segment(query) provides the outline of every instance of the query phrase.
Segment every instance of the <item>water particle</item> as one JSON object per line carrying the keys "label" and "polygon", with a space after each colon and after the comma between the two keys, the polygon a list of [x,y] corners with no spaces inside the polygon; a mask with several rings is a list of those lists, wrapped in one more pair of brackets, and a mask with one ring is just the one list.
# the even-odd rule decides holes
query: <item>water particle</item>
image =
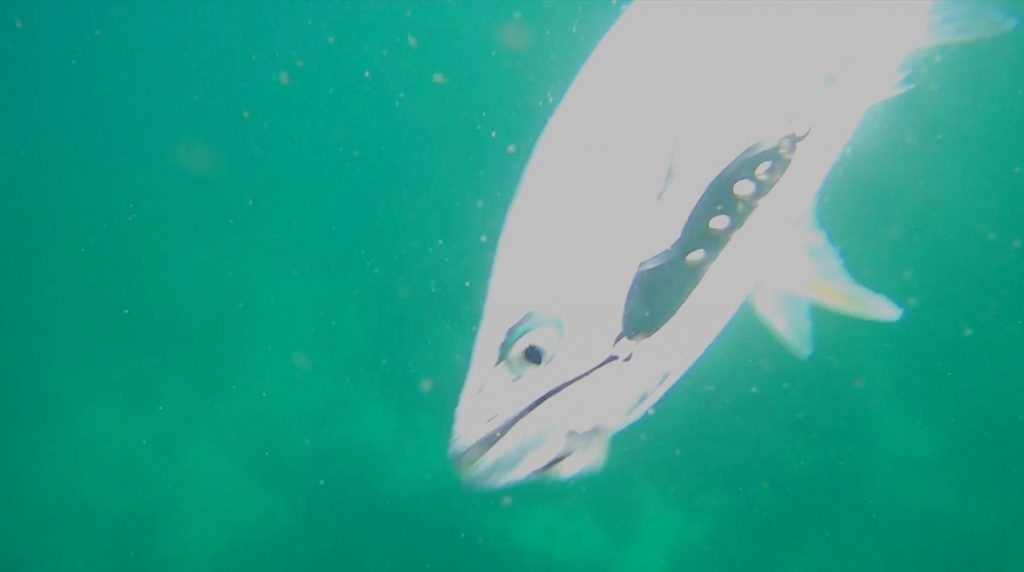
{"label": "water particle", "polygon": [[291,364],[299,373],[309,373],[312,368],[312,364],[310,356],[306,353],[302,351],[294,351],[291,355]]}
{"label": "water particle", "polygon": [[495,38],[496,47],[503,52],[521,53],[527,50],[533,42],[533,32],[522,20],[521,15],[514,15],[513,20],[500,25],[496,31]]}
{"label": "water particle", "polygon": [[437,85],[443,85],[447,83],[447,79],[446,75],[442,72],[434,72],[432,75],[432,82]]}
{"label": "water particle", "polygon": [[427,394],[433,391],[434,387],[434,380],[430,378],[423,378],[419,383],[419,391],[423,394]]}

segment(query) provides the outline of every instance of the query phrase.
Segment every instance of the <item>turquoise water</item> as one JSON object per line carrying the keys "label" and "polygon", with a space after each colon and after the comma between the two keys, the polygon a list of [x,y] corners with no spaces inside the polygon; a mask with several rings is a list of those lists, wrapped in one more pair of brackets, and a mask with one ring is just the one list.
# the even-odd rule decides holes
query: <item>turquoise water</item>
{"label": "turquoise water", "polygon": [[885,326],[817,313],[817,353],[806,363],[788,357],[746,310],[650,417],[617,438],[606,470],[589,478],[481,494],[463,489],[445,458],[451,417],[465,370],[499,226],[530,148],[577,69],[622,8],[608,3],[2,3],[0,7],[0,126],[0,560],[0,570],[650,570],[1024,570],[1024,386],[1022,379],[1024,256],[1024,33],[949,50],[921,66],[915,90],[874,110],[823,192],[822,218],[856,276],[909,308],[903,322]]}

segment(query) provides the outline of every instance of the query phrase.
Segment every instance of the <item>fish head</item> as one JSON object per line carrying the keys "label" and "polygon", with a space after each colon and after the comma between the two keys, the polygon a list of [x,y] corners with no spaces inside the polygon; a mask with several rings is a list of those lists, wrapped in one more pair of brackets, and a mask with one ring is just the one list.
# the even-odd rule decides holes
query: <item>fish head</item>
{"label": "fish head", "polygon": [[[467,484],[480,488],[496,488],[541,477],[568,478],[602,467],[610,436],[620,428],[644,383],[629,381],[628,341],[621,338],[623,305],[637,258],[624,251],[628,246],[610,239],[615,233],[588,231],[588,220],[608,220],[597,215],[586,220],[576,216],[556,220],[560,207],[559,194],[531,193],[531,188],[523,186],[508,216],[499,244],[471,361],[455,415],[449,454]],[[591,202],[590,209],[613,208],[607,203]],[[575,220],[572,230],[565,228],[564,220]],[[617,263],[620,256],[632,262]]]}
{"label": "fish head", "polygon": [[619,429],[627,413],[623,406],[633,388],[623,380],[629,356],[623,352],[629,342],[602,335],[594,320],[573,320],[572,313],[555,314],[528,310],[506,328],[490,329],[485,319],[456,414],[450,453],[465,482],[475,487],[489,489],[540,478],[567,479],[602,467],[612,433]]}

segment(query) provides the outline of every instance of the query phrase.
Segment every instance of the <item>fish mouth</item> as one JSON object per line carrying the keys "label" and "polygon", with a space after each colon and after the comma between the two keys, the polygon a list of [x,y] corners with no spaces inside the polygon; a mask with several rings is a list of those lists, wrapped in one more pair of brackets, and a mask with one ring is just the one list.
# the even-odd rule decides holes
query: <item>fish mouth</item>
{"label": "fish mouth", "polygon": [[595,470],[604,464],[611,432],[599,425],[585,431],[550,431],[536,439],[527,439],[508,454],[470,464],[463,464],[460,457],[460,474],[464,483],[472,488],[480,490],[495,490],[516,484],[545,479],[563,480]]}
{"label": "fish mouth", "polygon": [[[566,389],[590,376],[605,366],[621,359],[615,355],[610,355],[584,372],[553,387],[481,437],[467,446],[459,446],[454,439],[449,450],[449,455],[465,483],[481,488],[497,488],[515,480],[529,480],[549,473],[575,452],[567,443],[576,431],[565,431],[560,435],[557,429],[515,437],[521,440],[506,452],[493,459],[488,458],[498,444],[536,409]],[[522,474],[525,469],[521,466],[529,459],[536,463],[531,454],[544,447],[551,447],[559,441],[563,442],[554,454],[518,478],[508,479],[509,474]]]}
{"label": "fish mouth", "polygon": [[[475,458],[460,456],[455,461],[461,480],[471,488],[479,490],[496,490],[515,483],[536,480],[554,469],[563,461],[572,455],[573,451],[568,449],[562,449],[555,455],[532,470],[522,467],[533,447],[523,446],[511,454],[504,455],[494,459],[486,459],[481,455]],[[559,437],[550,433],[543,441],[553,441]]]}

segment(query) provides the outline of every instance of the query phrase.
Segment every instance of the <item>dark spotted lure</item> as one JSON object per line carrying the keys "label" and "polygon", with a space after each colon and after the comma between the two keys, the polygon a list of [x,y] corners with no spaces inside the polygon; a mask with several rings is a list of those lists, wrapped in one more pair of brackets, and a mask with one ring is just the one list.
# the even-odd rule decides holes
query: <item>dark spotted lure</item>
{"label": "dark spotted lure", "polygon": [[769,194],[788,167],[798,144],[806,137],[806,133],[802,135],[790,134],[775,142],[760,142],[746,149],[717,175],[707,187],[686,220],[679,237],[669,248],[640,264],[629,291],[623,315],[622,335],[634,341],[647,338],[660,329],[679,309],[732,237],[744,224],[756,208],[759,201]]}

